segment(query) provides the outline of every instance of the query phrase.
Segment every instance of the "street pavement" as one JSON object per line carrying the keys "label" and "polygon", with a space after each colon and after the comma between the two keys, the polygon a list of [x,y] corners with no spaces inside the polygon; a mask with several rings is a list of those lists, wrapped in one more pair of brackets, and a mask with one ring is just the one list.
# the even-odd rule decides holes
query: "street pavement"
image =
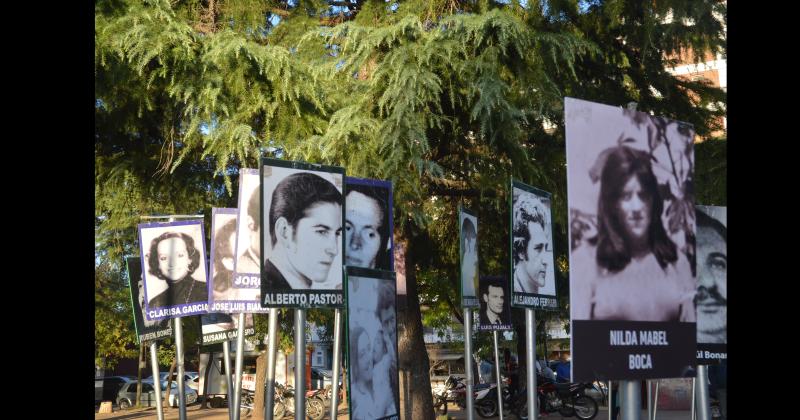
{"label": "street pavement", "polygon": [[[155,407],[137,409],[121,410],[115,407],[115,412],[104,414],[95,413],[95,420],[102,420],[111,419],[118,420],[144,420],[157,419]],[[218,408],[200,409],[200,404],[193,404],[187,408],[187,420],[228,420],[228,408]],[[672,410],[658,410],[656,420],[691,420],[690,411]],[[467,418],[465,410],[461,410],[453,403],[448,406],[447,420],[463,420]],[[179,420],[179,413],[177,408],[169,408],[164,415],[164,420]],[[342,403],[339,407],[339,414],[337,420],[348,420],[347,406]],[[608,420],[608,412],[604,407],[600,407],[599,411],[594,420]],[[552,420],[567,419],[556,413],[541,418]],[[647,411],[643,410],[640,419],[645,420],[647,417]],[[516,416],[512,414],[503,417],[516,420]],[[483,420],[476,413],[473,420]],[[248,420],[243,411],[241,420]],[[437,418],[443,419],[444,415]],[[500,417],[493,417],[494,420]]]}
{"label": "street pavement", "polygon": [[[95,413],[95,420],[146,420],[157,419],[156,407],[138,408],[134,408],[126,410],[121,410],[115,405],[113,413]],[[198,403],[188,406],[186,416],[187,420],[228,420],[228,408],[215,408],[201,409],[201,404]],[[179,419],[179,412],[178,408],[167,408],[164,413],[164,420],[175,420]],[[348,420],[347,405],[342,403],[339,407],[339,414],[336,420]],[[241,420],[247,420],[253,416],[245,416],[245,410],[243,410],[240,416]],[[294,417],[287,416],[285,419],[289,419]],[[328,404],[326,410],[330,409]],[[326,418],[330,417],[326,413]]]}

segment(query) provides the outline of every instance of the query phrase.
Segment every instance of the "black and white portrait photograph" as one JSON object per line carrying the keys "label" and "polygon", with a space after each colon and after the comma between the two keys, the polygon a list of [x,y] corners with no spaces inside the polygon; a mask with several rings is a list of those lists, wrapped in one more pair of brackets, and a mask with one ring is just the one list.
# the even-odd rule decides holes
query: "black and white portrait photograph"
{"label": "black and white portrait photograph", "polygon": [[393,271],[393,237],[392,182],[379,180],[345,177],[345,264],[349,266],[370,268]]}
{"label": "black and white portrait photograph", "polygon": [[[211,313],[201,315],[202,344],[206,345],[218,343],[225,341],[236,339],[238,335],[238,324],[239,314]],[[244,317],[245,320],[244,331],[244,337],[255,335],[253,313],[246,313]]]}
{"label": "black and white portrait photograph", "polygon": [[172,328],[169,319],[151,320],[146,319],[145,312],[145,302],[144,284],[142,274],[141,257],[126,257],[126,264],[128,275],[134,324],[139,342],[140,343],[172,335]]}
{"label": "black and white portrait photograph", "polygon": [[262,307],[330,307],[342,305],[344,226],[344,168],[261,158],[262,217],[261,242],[263,251],[262,290]]}
{"label": "black and white portrait photograph", "polygon": [[146,307],[146,320],[155,320],[207,313],[208,299],[205,242],[202,221],[184,221],[180,222],[139,224],[139,234]]}
{"label": "black and white portrait photograph", "polygon": [[353,419],[382,419],[399,418],[399,404],[396,307],[396,281],[394,272],[374,270],[347,266],[348,319],[349,395],[352,406],[351,415]]}
{"label": "black and white portrait photograph", "polygon": [[[261,255],[260,234],[261,230],[260,215],[260,177],[258,169],[244,168],[239,170],[239,183],[238,202],[234,240],[234,258],[233,271],[230,286],[225,300],[221,299],[212,306],[214,311],[227,312],[266,312],[261,305],[261,270],[260,263]],[[226,253],[224,246],[220,246],[219,252]],[[225,242],[224,238],[220,236],[220,241]]]}
{"label": "black and white portrait photograph", "polygon": [[513,293],[512,306],[557,310],[552,231],[551,202],[549,193],[517,181],[512,181],[511,224],[511,244]]}
{"label": "black and white portrait photograph", "polygon": [[[697,313],[697,335],[698,349],[703,349],[703,344],[712,344],[723,345],[727,343],[727,207],[697,205],[696,210],[697,250],[696,262],[697,266],[697,292],[695,298]],[[725,347],[717,347],[713,349],[718,352],[725,351]]]}
{"label": "black and white portrait photograph", "polygon": [[[672,365],[692,354],[686,352],[689,346],[694,347],[696,281],[691,262],[695,254],[695,217],[692,187],[694,164],[694,131],[691,125],[642,112],[565,98],[570,254],[570,306],[573,336],[577,338],[585,328],[593,328],[606,346],[641,345],[641,338],[635,344],[622,340],[609,340],[609,330],[603,335],[598,333],[600,325],[620,333],[625,338],[633,325],[624,322],[646,322],[666,337],[664,341],[672,344],[669,356]],[[655,374],[656,368],[648,368],[650,362],[630,376],[611,379],[643,379]],[[580,349],[574,355],[573,373],[581,366]],[[610,321],[604,324],[586,325],[580,321]],[[661,361],[652,365],[664,368],[671,364]],[[670,376],[680,376],[676,370]]]}
{"label": "black and white portrait photograph", "polygon": [[[260,276],[261,269],[260,264],[260,226],[259,222],[260,212],[259,192],[260,184],[259,170],[245,168],[240,170],[239,179],[238,213],[235,250],[236,258],[234,269],[235,274]],[[237,286],[244,288],[258,288],[258,284],[254,285],[248,283],[247,285],[237,284]]]}
{"label": "black and white portrait photograph", "polygon": [[475,213],[459,205],[459,213],[460,273],[462,297],[461,299],[462,307],[479,307],[479,301],[477,295],[479,276],[478,253],[478,219]]}
{"label": "black and white portrait photograph", "polygon": [[209,274],[211,296],[209,300],[209,312],[226,312],[224,302],[237,300],[238,289],[232,287],[234,271],[237,217],[238,210],[234,208],[212,208],[211,235]]}
{"label": "black and white portrait photograph", "polygon": [[503,276],[480,276],[479,283],[479,300],[480,304],[479,313],[479,320],[476,329],[480,331],[507,330],[512,329],[511,320],[510,297],[507,278]]}

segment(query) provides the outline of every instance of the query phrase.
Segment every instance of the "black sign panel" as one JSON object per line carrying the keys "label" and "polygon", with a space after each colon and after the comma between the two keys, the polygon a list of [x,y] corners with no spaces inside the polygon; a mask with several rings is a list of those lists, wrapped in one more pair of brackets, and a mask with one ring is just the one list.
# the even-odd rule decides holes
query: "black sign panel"
{"label": "black sign panel", "polygon": [[695,323],[673,322],[599,321],[588,321],[572,320],[572,360],[580,360],[580,364],[572,363],[572,382],[602,380],[634,380],[683,377],[691,374],[691,369],[694,364],[694,339],[696,332]]}

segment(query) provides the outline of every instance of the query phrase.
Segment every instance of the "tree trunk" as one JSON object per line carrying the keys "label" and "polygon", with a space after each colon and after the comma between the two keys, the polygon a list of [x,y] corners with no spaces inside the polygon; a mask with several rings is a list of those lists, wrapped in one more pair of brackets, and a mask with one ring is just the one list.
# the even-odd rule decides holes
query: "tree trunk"
{"label": "tree trunk", "polygon": [[429,373],[429,361],[423,338],[423,330],[421,321],[420,304],[418,295],[413,250],[409,248],[410,230],[410,221],[400,234],[396,235],[395,247],[399,247],[398,270],[404,274],[406,285],[406,296],[399,295],[397,309],[398,334],[399,376],[401,399],[400,418],[406,420],[431,420],[435,418],[432,401]]}
{"label": "tree trunk", "polygon": [[[172,380],[174,371],[177,365],[177,355],[173,360],[169,370],[166,384],[166,388],[161,391],[165,393],[164,399],[161,405],[166,409],[170,407],[169,401],[169,397],[171,389]],[[154,378],[154,380],[158,380],[158,378]]]}
{"label": "tree trunk", "polygon": [[256,388],[254,398],[254,408],[251,417],[252,420],[261,420],[264,418],[265,404],[265,391],[266,379],[267,357],[267,350],[262,350],[256,360]]}
{"label": "tree trunk", "polygon": [[137,387],[135,407],[141,407],[141,391],[142,369],[146,359],[144,348],[145,348],[144,343],[140,343],[139,349],[139,353],[137,371]]}

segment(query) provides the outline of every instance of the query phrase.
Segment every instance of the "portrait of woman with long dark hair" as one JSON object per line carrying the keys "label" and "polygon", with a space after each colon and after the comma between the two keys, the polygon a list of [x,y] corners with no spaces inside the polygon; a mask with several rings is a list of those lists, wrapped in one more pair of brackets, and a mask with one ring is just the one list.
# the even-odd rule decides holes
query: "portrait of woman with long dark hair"
{"label": "portrait of woman with long dark hair", "polygon": [[648,152],[623,145],[604,151],[605,162],[599,177],[600,187],[597,209],[597,234],[572,251],[575,261],[594,261],[596,264],[582,264],[571,273],[579,286],[570,292],[583,299],[573,299],[572,318],[579,319],[695,322],[694,300],[695,284],[689,261],[666,232],[662,220],[664,205]]}

